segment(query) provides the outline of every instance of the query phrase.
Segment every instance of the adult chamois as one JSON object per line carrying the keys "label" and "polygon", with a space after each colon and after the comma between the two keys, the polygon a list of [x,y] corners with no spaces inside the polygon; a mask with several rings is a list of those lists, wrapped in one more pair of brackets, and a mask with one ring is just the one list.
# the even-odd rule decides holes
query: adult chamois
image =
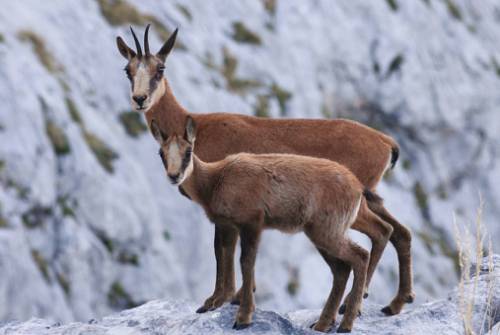
{"label": "adult chamois", "polygon": [[366,216],[368,220],[379,219],[367,207],[363,192],[370,193],[346,167],[330,160],[289,154],[257,154],[241,153],[228,156],[223,160],[209,163],[201,160],[194,153],[196,128],[193,119],[188,115],[184,135],[168,135],[161,130],[154,119],[151,124],[151,131],[160,144],[160,155],[168,177],[173,185],[180,186],[191,199],[202,206],[210,220],[218,227],[229,227],[239,232],[241,243],[241,266],[243,282],[240,305],[233,329],[242,329],[250,325],[255,307],[253,295],[253,276],[258,244],[263,229],[269,228],[291,233],[303,231],[313,243],[330,267],[334,276],[334,283],[327,302],[318,321],[314,326],[315,330],[326,332],[334,322],[351,267],[354,273],[353,289],[343,318],[336,332],[350,332],[362,299],[369,259],[368,252],[350,240],[346,233],[358,217]]}
{"label": "adult chamois", "polygon": [[[144,55],[136,35],[131,28],[136,48],[136,52],[127,46],[121,37],[117,37],[118,50],[128,62],[124,69],[131,84],[131,102],[134,109],[145,114],[149,126],[154,118],[161,130],[170,135],[183,134],[188,116],[197,123],[196,136],[199,140],[194,152],[205,162],[219,161],[231,154],[242,152],[257,153],[280,153],[297,154],[333,160],[347,167],[371,193],[366,199],[367,205],[381,220],[359,220],[351,227],[368,235],[372,243],[366,283],[367,287],[389,237],[397,252],[399,265],[399,288],[396,296],[382,311],[388,315],[399,314],[405,303],[413,301],[415,295],[412,289],[411,240],[410,231],[396,220],[385,208],[380,197],[376,195],[375,189],[387,169],[394,166],[398,158],[399,150],[397,143],[389,136],[354,121],[340,119],[332,120],[297,119],[271,119],[224,113],[201,114],[189,113],[177,101],[164,75],[165,61],[174,45],[177,34],[177,28],[155,55],[150,52],[148,38],[149,24],[144,35]],[[214,244],[217,267],[217,272],[214,292],[197,312],[203,312],[214,309],[232,299],[237,302],[240,296],[241,289],[235,296],[234,253],[239,231],[229,226],[216,226]]]}

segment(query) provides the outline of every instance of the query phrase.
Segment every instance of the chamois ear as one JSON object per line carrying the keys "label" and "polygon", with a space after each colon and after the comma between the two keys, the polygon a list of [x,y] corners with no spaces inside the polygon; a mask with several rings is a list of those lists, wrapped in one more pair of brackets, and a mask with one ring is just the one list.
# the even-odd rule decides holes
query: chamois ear
{"label": "chamois ear", "polygon": [[185,139],[189,142],[193,144],[196,136],[196,126],[195,122],[190,115],[189,117],[188,115],[186,122],[185,135]]}
{"label": "chamois ear", "polygon": [[161,130],[156,120],[152,120],[150,127],[152,133],[157,142],[161,144],[167,139],[167,137]]}
{"label": "chamois ear", "polygon": [[137,55],[136,54],[132,49],[128,47],[121,37],[117,37],[117,39],[116,40],[118,49],[122,56],[128,60],[129,60]]}
{"label": "chamois ear", "polygon": [[164,44],[156,55],[159,58],[164,62],[165,62],[166,58],[172,49],[175,43],[176,38],[178,30],[178,28],[175,29],[175,30]]}

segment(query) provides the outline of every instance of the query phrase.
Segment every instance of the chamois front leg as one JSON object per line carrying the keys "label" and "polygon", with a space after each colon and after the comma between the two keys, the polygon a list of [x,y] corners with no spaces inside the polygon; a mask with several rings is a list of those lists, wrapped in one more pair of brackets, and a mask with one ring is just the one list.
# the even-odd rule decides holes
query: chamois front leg
{"label": "chamois front leg", "polygon": [[253,290],[253,284],[255,261],[262,227],[258,226],[245,226],[240,229],[241,249],[241,256],[240,260],[243,282],[240,305],[233,328],[238,330],[246,328],[251,324],[252,316],[255,309]]}
{"label": "chamois front leg", "polygon": [[214,247],[216,259],[216,281],[213,294],[211,295],[197,311],[197,313],[202,313],[213,310],[221,306],[232,298],[234,294],[235,288],[234,259],[234,252],[238,236],[238,230],[231,226],[219,225],[215,224],[215,230]]}

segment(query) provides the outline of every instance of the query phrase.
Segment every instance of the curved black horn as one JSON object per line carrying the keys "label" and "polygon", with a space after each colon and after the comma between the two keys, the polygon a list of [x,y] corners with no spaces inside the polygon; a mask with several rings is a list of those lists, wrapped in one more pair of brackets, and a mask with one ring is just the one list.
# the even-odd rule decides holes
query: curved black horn
{"label": "curved black horn", "polygon": [[137,55],[140,59],[142,56],[142,52],[141,47],[136,35],[131,26],[130,25],[130,29],[132,33],[135,43],[137,51]]}
{"label": "curved black horn", "polygon": [[144,44],[146,58],[150,56],[150,51],[148,38],[148,34],[150,26],[150,24],[148,24],[145,31],[144,40]]}

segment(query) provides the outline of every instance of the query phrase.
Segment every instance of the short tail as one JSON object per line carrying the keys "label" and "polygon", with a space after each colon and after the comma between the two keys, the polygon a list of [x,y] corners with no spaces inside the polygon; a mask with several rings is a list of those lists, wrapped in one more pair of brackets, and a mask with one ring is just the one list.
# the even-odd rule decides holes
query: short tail
{"label": "short tail", "polygon": [[399,147],[396,145],[392,147],[391,158],[391,169],[393,169],[395,165],[398,160],[399,156]]}
{"label": "short tail", "polygon": [[365,188],[363,192],[363,195],[368,202],[376,203],[380,203],[379,204],[383,202],[383,198],[378,195],[372,191],[366,188]]}

